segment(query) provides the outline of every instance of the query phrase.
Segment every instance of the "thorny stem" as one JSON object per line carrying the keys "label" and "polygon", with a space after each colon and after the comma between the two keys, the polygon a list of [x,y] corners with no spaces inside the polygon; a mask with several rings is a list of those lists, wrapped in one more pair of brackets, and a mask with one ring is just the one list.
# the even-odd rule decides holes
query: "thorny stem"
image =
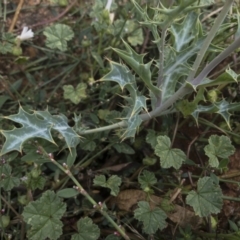
{"label": "thorny stem", "polygon": [[[162,105],[155,108],[155,109],[148,113],[141,114],[140,117],[143,121],[147,121],[155,117],[162,115],[163,113],[166,114],[168,113],[168,109],[178,100],[182,98],[186,95],[192,92],[193,92],[193,88],[190,87],[185,84],[175,92],[175,94],[170,98],[165,101]],[[217,56],[214,60],[209,63],[195,79],[191,78],[188,77],[188,81],[185,82],[189,82],[194,86],[198,86],[201,82],[208,74],[211,71],[222,61],[240,46],[240,38],[239,38],[233,42],[227,49]],[[82,135],[109,130],[117,128],[122,128],[127,126],[127,123],[124,121],[120,121],[122,122],[117,123],[107,126],[95,129],[87,130],[81,132]],[[199,65],[203,56],[203,55],[199,55],[196,60],[194,64],[195,67]],[[222,9],[225,14],[226,8],[229,10],[230,6],[229,5],[229,0]],[[196,71],[192,71],[191,75],[194,76]],[[216,28],[216,23],[218,19],[217,19],[214,25],[215,29]],[[204,52],[205,54],[205,50],[202,50],[201,54]],[[207,44],[205,43],[204,45],[206,49]],[[218,23],[219,24],[222,20],[221,18]],[[215,30],[211,33],[214,34]],[[232,0],[231,0],[232,3],[234,1]],[[206,42],[208,43],[208,39]],[[221,17],[223,16],[222,14]]]}
{"label": "thorny stem", "polygon": [[63,166],[56,161],[52,156],[49,156],[47,152],[40,146],[39,145],[40,152],[49,158],[49,161],[56,165],[58,168],[66,174],[68,175],[68,176],[74,183],[77,187],[74,188],[85,197],[86,197],[88,201],[96,207],[96,210],[98,210],[113,226],[121,235],[124,239],[129,240],[131,239],[126,235],[126,234],[122,228],[116,224],[114,220],[110,217],[103,207],[98,204],[87,192],[77,180],[72,173],[66,164],[63,165]]}
{"label": "thorny stem", "polygon": [[164,63],[164,49],[165,41],[167,30],[167,28],[164,28],[162,31],[161,39],[160,43],[160,47],[161,51],[159,53],[160,57],[159,55],[159,69],[157,83],[157,87],[160,87],[163,79],[163,75]]}
{"label": "thorny stem", "polygon": [[205,54],[217,32],[218,31],[220,26],[224,20],[234,0],[228,0],[230,1],[226,1],[224,6],[223,7],[221,12],[216,19],[215,22],[206,38],[200,51],[199,52],[197,57],[192,68],[192,72],[191,70],[190,72],[186,81],[186,82],[190,82],[194,77],[196,73]]}

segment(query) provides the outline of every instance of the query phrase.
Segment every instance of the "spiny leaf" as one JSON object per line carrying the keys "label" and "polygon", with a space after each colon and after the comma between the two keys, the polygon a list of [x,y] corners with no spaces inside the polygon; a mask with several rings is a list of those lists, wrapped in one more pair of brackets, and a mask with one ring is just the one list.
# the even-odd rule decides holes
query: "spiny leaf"
{"label": "spiny leaf", "polygon": [[170,31],[171,31],[174,37],[174,47],[179,53],[185,47],[190,44],[192,40],[196,39],[196,37],[198,34],[198,30],[197,26],[198,16],[195,12],[192,12],[188,14],[183,21],[184,22],[172,24]]}
{"label": "spiny leaf", "polygon": [[95,240],[99,239],[100,234],[100,230],[97,225],[93,223],[91,219],[88,217],[84,217],[86,218],[81,218],[77,223],[78,233],[73,235],[71,239],[72,240]]}
{"label": "spiny leaf", "polygon": [[207,106],[199,105],[198,104],[196,108],[191,114],[198,123],[198,119],[199,113],[216,113],[221,115],[224,119],[228,125],[229,128],[231,128],[230,125],[230,115],[231,117],[230,111],[239,111],[240,109],[240,103],[236,102],[237,103],[229,103],[224,99],[220,101]]}
{"label": "spiny leaf", "polygon": [[112,81],[117,82],[120,86],[122,90],[123,90],[126,85],[129,84],[135,86],[135,78],[130,71],[126,66],[112,61],[110,61],[111,71],[106,75],[104,77],[99,80],[104,81]]}
{"label": "spiny leaf", "polygon": [[8,116],[3,118],[9,119],[13,121],[22,125],[22,128],[15,128],[9,131],[1,130],[2,134],[7,138],[2,148],[1,155],[8,153],[8,152],[16,150],[20,152],[22,151],[22,147],[24,142],[30,139],[35,138],[42,138],[54,143],[51,134],[51,128],[61,133],[65,140],[69,149],[76,146],[79,142],[79,137],[67,123],[67,118],[63,115],[59,115],[53,116],[47,111],[35,111],[32,115],[23,110],[23,109],[20,105],[18,114]]}
{"label": "spiny leaf", "polygon": [[128,51],[124,51],[120,49],[113,48],[114,51],[131,67],[139,76],[144,82],[149,89],[154,93],[154,95],[158,96],[160,92],[160,90],[152,84],[151,73],[150,66],[151,68],[152,61],[146,64],[143,63],[143,59],[145,55],[146,54],[137,54],[124,40],[123,42],[124,44],[127,50]]}
{"label": "spiny leaf", "polygon": [[48,238],[51,239],[57,239],[61,236],[62,232],[62,228],[63,224],[60,220],[66,210],[66,204],[61,201],[53,191],[45,191],[42,195],[38,200],[29,203],[24,209],[22,214],[25,222],[32,226],[27,233],[28,238],[32,240],[44,240]]}
{"label": "spiny leaf", "polygon": [[52,115],[47,111],[35,111],[35,115],[36,114],[40,116],[46,121],[52,124],[52,129],[53,129],[59,132],[63,137],[70,151],[72,150],[70,149],[76,147],[79,142],[79,135],[68,125],[68,121],[67,117],[62,114],[56,115]]}
{"label": "spiny leaf", "polygon": [[162,102],[164,102],[169,98],[175,93],[177,88],[181,86],[181,82],[182,84],[186,83],[184,81],[188,74],[190,70],[190,69],[187,63],[189,59],[193,57],[200,49],[202,45],[203,41],[203,39],[199,39],[198,41],[191,46],[178,53],[173,49],[171,47],[167,48],[166,48],[165,52],[166,62],[165,60],[164,74],[163,79],[160,87],[162,94]]}
{"label": "spiny leaf", "polygon": [[237,84],[239,75],[236,73],[229,67],[230,68],[226,69],[224,73],[223,73],[215,79],[213,80],[206,78],[205,78],[198,84],[196,84],[188,83],[189,86],[194,87],[192,88],[196,91],[197,88],[216,86],[223,84],[227,84],[235,82],[236,82]]}
{"label": "spiny leaf", "polygon": [[212,135],[208,140],[209,144],[204,148],[205,153],[209,158],[209,163],[211,167],[217,167],[219,166],[219,162],[218,158],[221,158],[226,159],[231,155],[234,153],[235,149],[230,140],[227,136],[221,135],[223,136]]}
{"label": "spiny leaf", "polygon": [[8,116],[3,118],[9,119],[22,125],[24,127],[20,128],[15,128],[12,130],[1,130],[2,134],[6,137],[6,140],[3,146],[1,151],[1,155],[8,153],[8,152],[16,150],[20,152],[22,151],[22,146],[24,142],[32,138],[42,138],[47,140],[51,142],[54,142],[51,135],[50,131],[53,124],[48,122],[48,121],[37,118],[36,114],[30,114],[24,111],[22,107],[20,106],[18,114]]}
{"label": "spiny leaf", "polygon": [[171,143],[170,139],[166,136],[158,136],[157,139],[158,144],[156,145],[155,150],[155,154],[160,157],[160,163],[162,168],[167,168],[174,167],[175,169],[179,169],[184,161],[186,161],[187,158],[184,152],[179,149],[171,149]]}
{"label": "spiny leaf", "polygon": [[186,200],[187,204],[188,204],[193,207],[196,214],[197,215],[201,217],[206,217],[213,213],[214,214],[216,214],[220,212],[223,204],[222,193],[221,189],[219,185],[214,183],[211,177],[203,177],[198,180],[197,187],[197,191],[191,191],[187,196]]}
{"label": "spiny leaf", "polygon": [[146,97],[144,96],[136,96],[135,100],[134,98],[133,108],[131,109],[131,113],[130,117],[132,117],[134,115],[139,113],[143,109],[147,112]]}
{"label": "spiny leaf", "polygon": [[126,120],[125,120],[127,127],[124,132],[122,136],[121,135],[122,139],[131,138],[131,137],[134,138],[137,131],[139,127],[142,122],[142,119],[137,115],[132,116],[134,117],[129,118]]}
{"label": "spiny leaf", "polygon": [[149,203],[144,201],[140,201],[139,203],[138,201],[138,207],[134,212],[134,217],[138,220],[143,222],[143,231],[148,234],[153,234],[159,229],[161,230],[165,228],[167,225],[166,221],[165,221],[167,217],[166,213],[164,211],[157,207],[153,209],[151,209]]}

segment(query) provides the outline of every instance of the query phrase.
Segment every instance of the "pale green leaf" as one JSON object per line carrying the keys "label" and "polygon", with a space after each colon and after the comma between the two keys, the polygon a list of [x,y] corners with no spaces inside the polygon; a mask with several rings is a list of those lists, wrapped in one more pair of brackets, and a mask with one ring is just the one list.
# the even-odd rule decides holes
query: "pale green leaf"
{"label": "pale green leaf", "polygon": [[22,125],[24,127],[20,128],[15,128],[12,130],[6,130],[8,131],[3,130],[1,131],[4,136],[5,136],[6,140],[3,146],[1,151],[1,155],[8,153],[8,152],[16,150],[20,152],[22,151],[22,147],[24,142],[32,138],[42,138],[47,140],[51,142],[54,142],[51,135],[50,130],[52,126],[52,124],[45,120],[44,120],[37,118],[36,114],[30,114],[24,111],[22,107],[20,106],[18,114],[8,116],[3,118],[9,119]]}
{"label": "pale green leaf", "polygon": [[219,76],[213,80],[212,80],[208,78],[204,78],[200,83],[196,84],[194,84],[188,83],[189,86],[193,87],[194,91],[195,90],[198,88],[206,87],[217,86],[221,84],[226,84],[236,82],[237,84],[239,76],[236,72],[234,72],[229,66],[225,71],[224,73],[223,73]]}
{"label": "pale green leaf", "polygon": [[81,101],[82,100],[86,98],[87,96],[86,92],[87,86],[85,83],[79,83],[75,89],[72,85],[65,85],[63,86],[64,94],[64,99],[68,99],[75,104],[79,104]]}
{"label": "pale green leaf", "polygon": [[62,24],[57,23],[48,27],[47,26],[43,32],[43,33],[46,37],[46,43],[45,41],[46,46],[52,49],[58,49],[61,51],[66,51],[67,49],[67,41],[71,40],[74,36],[74,32],[72,30],[68,25]]}
{"label": "pale green leaf", "polygon": [[145,190],[146,188],[150,188],[155,184],[157,183],[157,180],[154,174],[155,173],[150,172],[146,170],[144,170],[140,176],[139,174],[138,181],[140,184],[142,189]]}
{"label": "pale green leaf", "polygon": [[10,165],[9,164],[5,164],[1,166],[0,167],[0,177],[1,179],[0,184],[0,188],[2,188],[6,191],[10,191],[13,187],[16,187],[20,185],[20,181],[19,178],[12,176],[12,169]]}
{"label": "pale green leaf", "polygon": [[205,153],[209,158],[209,163],[211,167],[218,167],[219,165],[219,158],[227,159],[227,158],[235,152],[235,148],[234,147],[231,143],[230,139],[226,136],[222,135],[223,136],[213,135],[208,139],[209,144],[204,148]]}
{"label": "pale green leaf", "polygon": [[195,118],[196,122],[198,122],[198,119],[199,113],[215,113],[219,114],[223,117],[227,124],[230,129],[230,116],[231,116],[230,112],[233,111],[239,111],[240,109],[240,103],[236,102],[234,103],[230,103],[228,102],[224,99],[220,100],[222,101],[212,103],[211,105],[197,105],[196,109],[193,111],[191,115]]}
{"label": "pale green leaf", "polygon": [[114,196],[117,196],[119,191],[119,187],[121,184],[121,178],[120,178],[116,175],[112,175],[106,182],[106,177],[103,175],[99,175],[95,177],[93,183],[94,181],[94,185],[97,186],[105,187],[111,189],[111,193],[110,194]]}
{"label": "pale green leaf", "polygon": [[194,12],[190,12],[181,23],[176,23],[172,24],[171,28],[170,32],[171,31],[174,37],[174,48],[179,52],[188,46],[191,42],[191,41],[195,39],[198,34],[198,28],[197,26],[198,16],[199,15]]}
{"label": "pale green leaf", "polygon": [[28,140],[34,138],[41,138],[54,143],[51,134],[51,129],[58,131],[63,137],[67,144],[68,148],[75,147],[79,142],[79,137],[76,133],[68,124],[68,120],[63,114],[53,116],[47,111],[35,111],[32,115],[23,110],[24,109],[20,106],[18,114],[8,116],[4,118],[11,120],[22,125],[22,128],[15,128],[12,130],[6,131],[2,130],[1,133],[7,138],[2,148],[1,155],[8,153],[8,152],[16,150],[20,152],[22,151],[23,143]]}
{"label": "pale green leaf", "polygon": [[63,137],[70,151],[71,151],[71,148],[75,148],[79,142],[79,135],[68,125],[68,121],[67,117],[62,114],[56,115],[52,115],[47,111],[35,111],[35,115],[36,114],[40,116],[46,121],[52,125],[52,129],[53,129],[59,132]]}
{"label": "pale green leaf", "polygon": [[135,86],[135,77],[128,68],[124,65],[111,61],[110,60],[111,71],[100,80],[103,81],[112,81],[117,82],[120,86],[122,90],[123,90],[125,86],[129,84]]}
{"label": "pale green leaf", "polygon": [[128,51],[126,51],[119,49],[113,48],[113,49],[129,66],[136,72],[146,85],[154,94],[156,96],[158,96],[160,94],[160,90],[152,84],[151,69],[150,69],[152,62],[152,61],[146,64],[143,63],[143,59],[145,55],[146,54],[137,54],[124,40],[123,42],[124,44],[127,50]]}
{"label": "pale green leaf", "polygon": [[223,204],[222,193],[221,189],[219,185],[214,183],[212,179],[209,177],[203,177],[198,180],[197,187],[197,191],[190,191],[186,199],[187,204],[188,204],[194,208],[195,214],[201,217],[206,217],[210,215],[211,214],[216,214],[220,212]]}
{"label": "pale green leaf", "polygon": [[100,234],[100,230],[97,225],[93,223],[91,219],[88,217],[84,217],[86,218],[81,218],[77,223],[78,233],[73,235],[71,238],[71,240],[95,240],[99,239]]}
{"label": "pale green leaf", "polygon": [[130,115],[131,117],[136,114],[138,114],[141,110],[142,112],[142,108],[143,110],[144,108],[147,113],[147,108],[146,99],[148,99],[144,96],[136,96],[134,100],[133,107],[131,110],[131,115]]}
{"label": "pale green leaf", "polygon": [[42,196],[37,200],[29,203],[24,209],[22,214],[25,222],[31,226],[27,233],[27,237],[32,240],[44,240],[48,238],[51,239],[59,239],[62,233],[62,228],[63,224],[60,220],[66,210],[66,204],[61,201],[53,191],[47,191],[42,194]]}
{"label": "pale green leaf", "polygon": [[199,39],[201,40],[196,41],[193,45],[185,49],[178,53],[171,47],[166,47],[165,52],[165,59],[166,57],[165,63],[163,79],[162,79],[160,88],[161,90],[162,96],[162,102],[164,102],[168,99],[172,97],[172,96],[176,91],[185,81],[190,71],[190,68],[188,64],[188,60],[193,58],[201,48],[203,41],[203,39]]}
{"label": "pale green leaf", "polygon": [[138,220],[142,222],[143,222],[143,231],[148,234],[153,234],[159,229],[161,230],[165,228],[167,225],[166,221],[165,221],[167,217],[166,213],[164,211],[157,207],[153,209],[151,208],[150,207],[149,203],[144,201],[140,201],[139,203],[138,201],[138,207],[134,212],[134,217]]}
{"label": "pale green leaf", "polygon": [[125,120],[127,127],[122,136],[120,136],[124,139],[129,138],[134,138],[137,131],[139,127],[142,122],[142,120],[138,115],[134,115],[134,116],[130,118],[127,120]]}
{"label": "pale green leaf", "polygon": [[162,168],[167,168],[174,167],[175,169],[179,169],[181,166],[183,162],[187,160],[187,158],[184,152],[179,149],[172,149],[171,146],[171,142],[168,136],[158,136],[157,139],[157,144],[155,148],[155,154],[160,157],[160,163]]}

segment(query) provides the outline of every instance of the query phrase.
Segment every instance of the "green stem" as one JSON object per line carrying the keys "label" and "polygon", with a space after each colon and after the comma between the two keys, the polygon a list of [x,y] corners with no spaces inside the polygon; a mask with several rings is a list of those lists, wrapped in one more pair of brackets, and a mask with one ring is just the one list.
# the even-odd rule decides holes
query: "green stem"
{"label": "green stem", "polygon": [[121,227],[116,224],[113,220],[108,214],[103,207],[94,200],[87,192],[77,180],[73,175],[66,165],[63,166],[58,163],[57,161],[47,154],[47,153],[41,146],[41,150],[43,154],[49,158],[50,162],[51,162],[54,164],[62,171],[66,174],[67,174],[69,178],[73,181],[76,186],[75,189],[76,189],[92,204],[96,207],[96,210],[98,210],[113,226],[121,235],[124,239],[129,240],[130,240],[129,238]]}

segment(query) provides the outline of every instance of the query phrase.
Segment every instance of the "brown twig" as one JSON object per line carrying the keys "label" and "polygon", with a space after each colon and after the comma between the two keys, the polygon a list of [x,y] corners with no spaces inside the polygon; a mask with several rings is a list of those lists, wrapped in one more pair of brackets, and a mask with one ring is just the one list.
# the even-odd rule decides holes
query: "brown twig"
{"label": "brown twig", "polygon": [[39,26],[46,25],[56,21],[63,17],[75,4],[78,1],[76,0],[74,1],[61,13],[56,17],[49,20],[48,20],[34,24],[29,26],[29,28],[33,28]]}
{"label": "brown twig", "polygon": [[19,15],[19,14],[24,2],[24,0],[20,0],[16,10],[15,13],[15,14],[12,21],[10,26],[8,30],[8,31],[10,34],[13,30]]}

